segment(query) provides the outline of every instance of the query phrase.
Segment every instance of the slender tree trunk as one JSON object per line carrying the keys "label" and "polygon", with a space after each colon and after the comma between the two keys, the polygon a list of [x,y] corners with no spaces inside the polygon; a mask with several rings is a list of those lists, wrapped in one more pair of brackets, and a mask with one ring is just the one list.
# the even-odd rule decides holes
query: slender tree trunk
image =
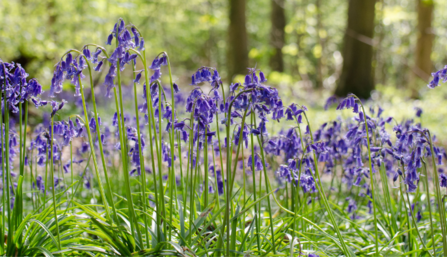
{"label": "slender tree trunk", "polygon": [[231,81],[234,76],[238,74],[246,74],[247,69],[249,64],[248,57],[248,45],[247,41],[246,18],[245,14],[246,6],[246,0],[229,0],[229,26],[228,31],[229,35],[228,54],[228,79]]}
{"label": "slender tree trunk", "polygon": [[431,55],[434,37],[432,29],[432,24],[434,4],[432,0],[417,0],[418,23],[417,27],[418,35],[415,53],[415,65],[413,69],[415,75],[421,79],[425,81],[429,81],[432,68]]}
{"label": "slender tree trunk", "polygon": [[321,31],[323,27],[322,27],[321,6],[321,0],[316,0],[315,2],[317,13],[317,31],[316,36],[317,34],[318,43],[320,46],[321,51],[320,56],[316,56],[317,60],[317,68],[316,87],[320,89],[323,85],[323,69],[324,65],[323,61],[324,53],[324,41],[322,37],[320,35],[320,31]]}
{"label": "slender tree trunk", "polygon": [[384,0],[378,0],[377,3],[380,4],[380,9],[377,9],[376,18],[376,26],[375,28],[377,41],[374,49],[373,60],[374,65],[373,66],[373,76],[376,82],[381,83],[379,84],[386,85],[386,76],[384,61],[384,56],[385,56],[382,52],[382,43],[385,36],[385,27],[383,22],[385,2]]}
{"label": "slender tree trunk", "polygon": [[282,49],[285,44],[285,33],[284,28],[285,30],[286,21],[284,5],[284,0],[271,0],[271,23],[270,42],[273,49],[272,55],[270,57],[270,66],[273,71],[284,72],[284,63],[283,58]]}
{"label": "slender tree trunk", "polygon": [[375,0],[349,0],[348,15],[348,19],[346,33],[344,37],[343,56],[343,65],[342,72],[339,83],[336,89],[335,94],[339,96],[344,96],[350,93],[354,93],[361,98],[369,98],[371,92],[374,88],[374,83],[372,74],[373,40],[374,30]]}
{"label": "slender tree trunk", "polygon": [[[305,58],[305,47],[303,47],[303,43],[305,40],[306,36],[306,32],[305,31],[297,30],[296,28],[295,32],[297,48],[298,48],[298,52],[297,59],[304,58]],[[306,7],[308,4],[308,0],[299,0],[298,5],[294,5],[295,9],[298,14],[298,23],[305,23],[307,19]],[[297,73],[299,77],[300,80],[304,81],[309,82],[309,76],[306,72],[302,72],[297,61],[299,60],[295,60],[293,63],[294,67],[294,69]],[[295,92],[291,87],[292,93]]]}

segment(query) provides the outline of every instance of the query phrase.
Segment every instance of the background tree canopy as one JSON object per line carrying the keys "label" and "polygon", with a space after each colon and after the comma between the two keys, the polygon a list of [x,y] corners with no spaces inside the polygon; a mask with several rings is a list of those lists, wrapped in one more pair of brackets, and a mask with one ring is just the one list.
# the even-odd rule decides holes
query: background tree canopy
{"label": "background tree canopy", "polygon": [[[444,53],[447,49],[445,37],[447,21],[445,12],[447,5],[446,1],[414,0],[369,0],[369,6],[355,6],[358,0],[232,0],[209,1],[204,0],[110,1],[100,0],[94,1],[22,0],[18,1],[1,1],[0,28],[1,57],[6,61],[14,61],[22,64],[30,74],[48,87],[54,64],[64,50],[74,46],[81,47],[84,42],[102,42],[107,36],[106,31],[120,16],[140,27],[146,38],[146,47],[154,56],[161,51],[168,51],[172,57],[173,66],[184,71],[194,70],[201,66],[212,66],[218,68],[227,81],[235,75],[242,74],[246,65],[260,67],[269,74],[269,81],[273,84],[293,85],[297,83],[307,88],[323,88],[333,93],[338,84],[345,83],[342,75],[343,67],[343,47],[349,39],[358,44],[369,45],[371,57],[365,62],[370,66],[371,84],[410,89],[413,97],[419,97],[424,91],[430,72],[443,67],[447,60]],[[352,5],[352,13],[364,12],[372,17],[371,34],[362,32],[361,23],[355,28],[349,26],[348,5]],[[363,56],[361,48],[350,47],[354,61]],[[337,94],[344,94],[352,89],[337,90]],[[352,23],[356,25],[356,17],[351,16]],[[358,81],[350,74],[351,80]],[[356,68],[365,72],[363,67]],[[426,47],[432,43],[434,47]]]}

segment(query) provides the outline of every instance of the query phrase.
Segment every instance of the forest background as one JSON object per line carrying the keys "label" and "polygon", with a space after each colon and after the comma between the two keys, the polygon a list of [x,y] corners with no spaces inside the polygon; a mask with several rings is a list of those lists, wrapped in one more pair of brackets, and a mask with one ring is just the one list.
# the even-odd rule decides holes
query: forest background
{"label": "forest background", "polygon": [[[343,96],[352,91],[364,99],[371,98],[391,115],[399,119],[414,116],[413,107],[421,107],[424,111],[424,122],[437,134],[445,134],[447,130],[440,122],[447,113],[445,101],[447,90],[443,88],[430,92],[426,85],[431,78],[430,74],[447,64],[447,2],[427,0],[201,0],[114,1],[100,0],[93,1],[33,0],[3,1],[0,4],[0,56],[4,61],[13,61],[19,63],[48,90],[55,63],[66,49],[80,47],[86,42],[101,42],[106,38],[112,25],[120,16],[139,27],[146,40],[146,52],[155,56],[163,50],[170,54],[176,80],[184,92],[189,92],[190,75],[201,66],[211,66],[219,70],[226,84],[242,80],[247,68],[255,66],[268,74],[269,84],[279,88],[282,95],[299,101],[309,106],[317,120],[322,122],[339,114],[332,111],[323,112],[324,100],[333,95]],[[104,79],[98,79],[96,83],[99,92]],[[67,83],[65,90],[75,90]],[[107,108],[107,102],[103,99],[103,108]]]}

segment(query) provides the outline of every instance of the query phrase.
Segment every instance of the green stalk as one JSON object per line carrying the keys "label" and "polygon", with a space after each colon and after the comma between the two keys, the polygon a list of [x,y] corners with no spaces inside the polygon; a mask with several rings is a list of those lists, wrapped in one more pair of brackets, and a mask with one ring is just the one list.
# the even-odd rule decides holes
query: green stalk
{"label": "green stalk", "polygon": [[[228,189],[226,193],[226,202],[225,219],[224,224],[222,227],[222,231],[224,231],[226,226],[228,226],[227,231],[227,239],[226,246],[227,244],[226,255],[229,256],[230,254],[230,240],[229,242],[230,234],[230,218],[229,220],[230,212],[230,204],[231,190],[230,185],[232,180],[231,177],[231,155],[230,138],[231,140],[230,131],[230,118],[227,119],[226,128],[226,135],[227,157],[227,163],[226,167],[227,179]],[[227,114],[228,118],[231,114],[232,105],[233,105],[235,99],[236,99],[241,95],[248,92],[253,91],[253,89],[249,89],[241,92],[237,95],[235,97],[232,101],[229,106],[228,115]]]}
{"label": "green stalk", "polygon": [[[301,146],[303,153],[302,159],[303,157],[304,159],[304,153],[305,149],[303,140],[302,133],[300,128],[300,124],[297,119],[296,117],[294,118],[297,124],[298,133],[300,140]],[[307,206],[306,199],[306,195],[303,191],[303,200],[300,207],[301,211],[301,214],[304,218],[306,211]],[[301,182],[302,166],[303,165],[299,165],[299,172],[298,177],[299,181],[297,186],[299,186],[300,182]],[[306,232],[307,228],[303,219],[301,219],[301,224],[303,232]],[[298,162],[302,162],[301,161],[299,158],[297,164],[298,166]],[[296,217],[296,212],[295,215]]]}
{"label": "green stalk", "polygon": [[[24,164],[23,155],[23,150],[22,152],[23,144],[23,133],[22,128],[23,130],[22,113],[22,104],[20,101],[19,106],[19,170],[20,176],[24,177],[23,176],[23,162]],[[23,206],[22,199],[22,190],[16,190],[18,191],[16,195],[15,205],[18,208],[14,208],[17,210],[16,216],[15,225],[17,228],[22,220],[22,209],[23,211],[22,204]],[[22,90],[22,84],[20,87],[20,93]]]}
{"label": "green stalk", "polygon": [[[73,148],[72,141],[70,141],[70,165],[71,181],[71,185],[73,185],[74,178],[73,167]],[[71,192],[72,199],[74,199],[74,187],[72,187]],[[72,214],[74,214],[74,208],[72,211]],[[73,206],[72,200],[70,203]]]}
{"label": "green stalk", "polygon": [[402,183],[400,183],[399,188],[403,203],[402,203],[405,209],[405,214],[404,216],[407,222],[408,228],[408,240],[409,252],[412,252],[413,248],[413,234],[411,230],[411,223],[409,220],[408,213],[409,213],[408,209],[403,192],[402,187]]}
{"label": "green stalk", "polygon": [[204,141],[204,151],[203,149],[204,157],[204,178],[205,182],[204,191],[203,198],[204,196],[204,201],[203,208],[201,209],[205,210],[207,208],[208,204],[208,195],[209,179],[208,172],[209,174],[208,167],[208,142],[206,134],[207,134],[207,128],[205,128]]}
{"label": "green stalk", "polygon": [[[392,198],[389,191],[388,179],[384,165],[383,163],[382,166],[378,168],[380,173],[382,184],[383,182],[382,188],[384,193],[385,205],[386,205],[388,210],[391,215],[391,220],[390,233],[394,235],[398,230],[396,218],[395,209],[393,205],[392,204]],[[398,246],[399,243],[399,237],[395,237],[395,241]]]}
{"label": "green stalk", "polygon": [[[255,155],[254,146],[254,137],[253,133],[250,133],[250,140],[252,156],[252,177],[254,202],[258,201],[257,200],[256,185],[255,164],[254,153]],[[255,215],[253,219],[256,223],[256,234],[258,253],[262,252],[261,251],[260,234],[260,225],[258,217],[259,213],[258,212],[258,204],[254,204],[255,211]],[[252,109],[251,118],[251,123],[253,127],[254,122],[253,117],[254,119],[254,114]]]}
{"label": "green stalk", "polygon": [[[242,147],[242,163],[243,169],[242,173],[243,177],[243,199],[244,205],[246,202],[246,173],[245,162],[244,147]],[[244,213],[242,217],[241,224],[241,228],[243,228],[245,227],[246,218],[246,214]],[[244,251],[245,251],[245,246],[246,242],[244,241],[243,240],[241,246]],[[242,238],[245,238],[245,231],[246,230],[242,229],[241,234],[242,232]]]}
{"label": "green stalk", "polygon": [[[229,184],[230,200],[232,197],[232,195],[235,177],[236,176],[237,162],[242,142],[243,142],[243,131],[245,127],[245,122],[247,111],[249,109],[246,109],[243,116],[242,121],[242,123],[240,127],[240,133],[237,148],[235,160],[232,173],[230,175],[230,184]],[[233,223],[233,228],[234,228],[232,232],[231,243],[230,249],[235,249],[236,241],[236,229],[237,219],[232,221]],[[232,158],[228,158],[226,159],[230,159]]]}
{"label": "green stalk", "polygon": [[[225,182],[225,175],[223,171],[223,158],[220,133],[219,124],[219,116],[217,111],[216,113],[216,129],[218,141],[219,150],[220,164],[222,181]],[[221,234],[218,239],[218,244],[217,248],[219,249],[222,247],[223,243],[223,235]],[[226,189],[224,185],[223,187],[223,193],[225,201],[226,201]],[[216,256],[220,256],[220,252],[216,252]],[[217,186],[217,176],[216,178],[216,188]],[[224,93],[224,90],[222,86],[222,90]],[[222,232],[223,234],[223,231],[225,230],[221,230]],[[224,100],[225,102],[225,97]]]}
{"label": "green stalk", "polygon": [[[3,157],[5,164],[5,169],[3,170],[6,176],[6,204],[3,209],[8,209],[7,213],[8,227],[8,233],[7,244],[8,248],[11,247],[14,230],[13,225],[11,219],[11,212],[10,208],[8,208],[11,201],[10,194],[10,177],[9,154],[9,110],[8,103],[6,97],[7,96],[6,91],[6,77],[4,80],[4,90],[3,94],[4,106],[4,111],[5,133],[4,131],[5,136],[4,140],[5,146],[5,151]],[[4,74],[6,74],[6,68],[4,64],[3,65]]]}
{"label": "green stalk", "polygon": [[[195,205],[195,195],[196,183],[196,179],[198,176],[198,161],[200,156],[199,155],[199,140],[197,140],[196,149],[197,149],[197,153],[195,165],[194,169],[191,169],[191,181],[192,187],[191,185],[190,200],[190,217],[189,219],[190,229],[192,232],[194,228],[194,224],[193,221],[195,217],[196,208]],[[194,233],[189,233],[189,241],[191,245],[192,235]]]}
{"label": "green stalk", "polygon": [[[132,64],[133,69],[134,91],[134,101],[136,120],[136,125],[138,141],[138,146],[139,152],[141,176],[140,175],[142,187],[142,199],[143,209],[144,213],[147,213],[147,209],[146,205],[147,201],[146,194],[146,183],[145,168],[144,157],[142,147],[140,128],[139,117],[138,105],[137,88],[135,80],[136,76],[135,72],[135,68],[136,62],[133,66]],[[146,241],[146,248],[149,248],[149,235],[148,228],[147,219],[146,215],[143,215],[143,219],[145,227]]]}
{"label": "green stalk", "polygon": [[[263,134],[261,130],[260,136],[257,136],[260,150],[262,163],[263,165],[263,169],[265,182],[267,194],[268,195],[270,194],[269,181],[267,172],[263,145],[264,145]],[[272,238],[273,252],[276,256],[276,250],[274,232],[273,224],[272,211],[271,206],[270,197],[267,197],[268,209],[270,222],[271,238]],[[254,116],[254,122],[255,128],[257,124],[256,120],[256,116]]]}
{"label": "green stalk", "polygon": [[[194,144],[193,140],[194,132],[194,120],[193,118],[195,110],[196,101],[195,100],[190,116],[190,126],[189,143],[187,166],[187,182],[189,183],[190,193],[190,212],[189,219],[190,229],[192,229],[193,220],[192,215],[192,214],[194,210],[193,206],[194,194],[194,188],[193,183],[194,173],[192,165],[194,149]],[[189,233],[188,240],[189,238],[189,243],[191,246],[192,240],[192,233]],[[197,163],[197,159],[196,157],[196,161]],[[185,204],[186,206],[186,201]]]}
{"label": "green stalk", "polygon": [[437,203],[439,211],[441,230],[442,236],[443,250],[444,256],[447,256],[447,231],[446,224],[445,207],[444,203],[442,199],[442,196],[440,188],[439,177],[437,169],[436,161],[434,155],[434,151],[432,139],[430,131],[427,131],[430,146],[431,154],[433,165],[433,177]]}
{"label": "green stalk", "polygon": [[[158,111],[159,109],[158,116],[158,126],[159,144],[160,148],[159,149],[160,153],[162,150],[162,143],[163,145],[162,136],[162,108],[161,104],[162,98],[162,88],[161,84],[157,81],[155,82],[158,86],[159,93],[158,98],[159,96],[158,103]],[[160,187],[163,187],[162,174],[162,161],[161,154],[162,153],[158,154],[158,159],[159,171],[158,176]],[[163,215],[167,215],[166,214],[165,200],[163,196],[160,200],[161,200],[162,211]],[[163,222],[163,230],[166,235],[167,229],[166,222]],[[154,129],[156,128],[154,125]]]}
{"label": "green stalk", "polygon": [[[217,111],[216,113],[216,129],[218,141],[219,150],[220,164],[221,168],[221,172],[222,180],[225,181],[225,178],[223,170],[223,159],[221,141],[219,125],[219,116]],[[225,190],[227,190],[223,186],[224,192],[225,197],[226,197]]]}
{"label": "green stalk", "polygon": [[52,185],[52,186],[53,208],[56,226],[57,236],[58,250],[61,250],[60,235],[58,221],[56,205],[55,191],[54,174],[54,150],[53,146],[54,128],[54,117],[51,117],[51,129],[50,148],[51,146],[50,153],[50,177]]}
{"label": "green stalk", "polygon": [[[117,119],[122,121],[120,125],[121,151],[122,163],[123,173],[125,181],[125,187],[127,196],[127,200],[129,212],[129,217],[131,228],[131,233],[135,239],[135,229],[140,243],[142,243],[142,238],[140,230],[139,230],[133,203],[133,197],[131,191],[129,174],[128,169],[128,162],[126,138],[126,131],[124,121],[124,111],[122,93],[121,77],[120,64],[120,60],[118,57],[116,64],[117,76],[118,92],[119,100],[118,98],[119,109],[121,114]],[[115,33],[116,39],[116,48],[119,44],[118,39],[118,25]]]}
{"label": "green stalk", "polygon": [[[153,115],[154,117],[152,106],[152,99],[150,91],[149,77],[145,53],[145,49],[140,56],[142,60],[144,67],[146,90],[146,103],[148,119],[148,123],[149,140],[151,159],[152,169],[154,188],[154,192],[156,207],[157,212],[160,212],[161,208],[160,207],[159,192],[158,193],[157,179],[155,170],[155,166],[154,151],[153,146],[155,143],[157,158],[159,160],[158,156],[160,155],[159,150],[158,143],[156,139],[154,144],[152,132],[154,128],[154,135],[156,135],[156,131],[154,125],[155,121]],[[156,217],[157,219],[157,237],[161,240],[161,232],[159,228],[161,221],[161,217],[162,213],[157,213]],[[160,190],[162,190],[162,184],[159,184]],[[164,195],[162,193],[160,196],[161,197]],[[161,165],[160,162],[156,164]]]}
{"label": "green stalk", "polygon": [[43,207],[45,210],[46,206],[46,199],[48,187],[48,159],[47,161],[48,155],[48,147],[45,152],[46,156],[45,169],[45,181],[44,196],[43,195],[44,202],[43,200],[44,204]]}
{"label": "green stalk", "polygon": [[[25,101],[24,114],[25,112],[24,128],[24,132],[23,149],[22,166],[22,173],[24,173],[25,160],[26,156],[26,148],[27,138],[28,112],[28,101]],[[21,203],[22,209],[23,207],[23,202],[22,200]],[[23,196],[22,195],[22,199],[23,201]],[[20,221],[21,223],[21,220]]]}
{"label": "green stalk", "polygon": [[95,172],[96,178],[98,182],[101,199],[104,205],[107,219],[112,223],[112,220],[110,216],[109,209],[107,205],[107,200],[105,195],[103,186],[102,184],[96,157],[96,154],[94,154],[94,145],[90,129],[88,115],[84,93],[84,89],[82,84],[80,75],[78,75],[78,82],[80,86],[81,90],[80,89],[85,120],[84,122],[88,137],[90,148],[92,152],[92,156]]}
{"label": "green stalk", "polygon": [[432,239],[433,253],[435,256],[436,252],[436,247],[435,240],[434,235],[435,237],[434,229],[432,213],[431,208],[430,196],[428,180],[428,175],[426,166],[426,162],[422,159],[421,161],[422,161],[424,167],[423,171],[424,173],[424,177],[423,182],[424,180],[424,185],[426,192],[427,197],[426,195],[428,209],[429,213],[430,221],[430,227]]}
{"label": "green stalk", "polygon": [[[217,172],[216,164],[215,159],[214,149],[211,150],[213,159],[214,175],[215,182],[214,184],[215,188],[214,192],[215,196],[214,197],[217,205],[217,209],[220,210],[220,202],[218,190]],[[219,214],[219,218],[221,218],[220,212]]]}
{"label": "green stalk", "polygon": [[[116,210],[113,198],[112,191],[111,186],[110,188],[111,183],[109,179],[105,156],[104,155],[103,145],[99,123],[97,107],[95,97],[94,86],[92,74],[92,70],[91,65],[87,59],[83,54],[82,56],[87,64],[89,75],[91,90],[92,105],[93,107],[95,121],[97,125],[96,127],[96,131],[98,139],[99,147],[101,158],[102,166],[104,173],[104,177],[105,177],[109,200],[112,208],[114,220],[119,224]],[[108,209],[107,202],[104,202],[106,208]],[[94,151],[93,147],[91,151]],[[88,119],[87,122],[89,122]],[[82,90],[83,92],[83,87]]]}
{"label": "green stalk", "polygon": [[[157,214],[157,227],[161,222],[161,216],[163,216],[165,211],[163,192],[162,191],[160,197],[160,201],[158,195],[157,181],[157,177],[155,171],[155,166],[153,146],[152,128],[155,136],[157,133],[155,123],[155,117],[152,104],[152,99],[150,91],[149,77],[146,59],[145,49],[143,49],[141,54],[133,49],[128,50],[135,52],[141,59],[143,63],[144,67],[146,89],[147,103],[147,111],[149,123],[148,129],[149,131],[149,137],[151,149],[151,154],[153,175],[154,183],[155,199],[157,211],[161,211],[160,215]],[[157,140],[155,140],[155,144],[157,157],[157,161],[160,177],[161,178],[162,163],[161,160],[161,154],[159,150],[159,146]],[[169,58],[165,52],[167,58],[170,77],[171,83],[171,89],[173,92],[173,86]],[[171,149],[172,161],[173,159],[173,143],[171,140]],[[163,224],[164,234],[166,234],[166,224],[164,221]],[[157,229],[158,238],[161,238],[161,234],[159,229]],[[159,187],[163,191],[163,185],[161,179]],[[160,134],[160,151],[162,146],[161,133]],[[133,27],[141,34],[137,28],[134,25]],[[175,99],[172,99],[173,104]],[[161,204],[162,208],[159,208]]]}
{"label": "green stalk", "polygon": [[[5,213],[8,205],[7,201],[9,200],[4,196],[9,193],[7,191],[8,187],[3,186],[2,189],[2,202],[3,206],[2,211],[2,226],[0,229],[0,235],[1,255],[4,255],[5,251],[5,242],[4,238],[6,227],[6,215]],[[0,141],[1,139],[0,152],[1,156],[5,156],[4,149],[4,139],[3,134],[4,136],[3,121],[3,115],[1,107],[0,108]],[[5,170],[5,158],[1,158],[1,171]],[[5,181],[6,179],[6,172],[2,172],[2,185],[6,185]],[[6,89],[6,78],[4,81],[4,86]],[[3,94],[2,98],[6,98],[6,94]],[[5,68],[3,63],[3,69],[5,72]],[[5,104],[6,103],[6,99],[4,99]],[[0,94],[2,93],[4,92],[0,92]],[[5,110],[6,112],[6,107]],[[8,223],[9,225],[9,220]]]}
{"label": "green stalk", "polygon": [[[411,204],[409,195],[407,190],[405,190],[406,196],[407,196],[408,204],[408,205],[410,209],[411,216],[413,223],[414,226],[418,237],[421,242],[421,243],[424,248],[424,249],[428,249],[427,248],[423,240],[417,225],[415,216],[414,215],[414,210],[411,210]],[[427,251],[430,256],[432,256],[432,254],[428,251]],[[405,198],[403,195],[403,199],[405,203]],[[402,190],[401,188],[401,192],[402,194]]]}
{"label": "green stalk", "polygon": [[[172,164],[170,168],[171,175],[168,177],[171,178],[174,185],[170,187],[170,223],[172,223],[173,209],[172,210],[173,204],[173,199],[172,195],[176,185],[175,184],[174,160],[175,155],[174,152],[174,146],[175,148],[174,142],[175,134],[174,130],[175,116],[175,99],[174,95],[175,93],[173,85],[172,74],[171,70],[170,59],[167,53],[166,52],[162,53],[166,56],[167,60],[170,83],[171,95],[171,104],[172,112],[170,134],[170,148]],[[171,231],[173,230],[169,230],[169,240],[171,240]],[[206,166],[207,164],[207,158],[205,164]],[[181,158],[181,156],[178,157]],[[205,206],[207,206],[206,203]]]}
{"label": "green stalk", "polygon": [[[319,195],[322,200],[329,217],[330,220],[340,242],[343,253],[348,256],[352,256],[351,251],[348,250],[348,248],[338,227],[338,225],[333,214],[328,202],[322,185],[321,182],[320,173],[319,175],[317,160],[315,152],[313,150],[313,155],[315,166],[315,174],[317,177],[317,182]],[[314,144],[313,136],[312,133],[309,121],[306,113],[304,111],[303,113],[305,118],[308,125],[310,137],[311,137],[311,143]]]}
{"label": "green stalk", "polygon": [[[118,222],[115,206],[113,199],[112,192],[108,175],[106,163],[104,155],[103,146],[100,131],[98,119],[98,115],[95,98],[94,87],[91,64],[88,60],[80,51],[72,49],[65,53],[62,58],[67,54],[71,52],[74,52],[80,55],[80,58],[84,58],[88,68],[89,74],[89,78],[91,89],[91,94],[94,112],[94,116],[96,124],[96,132],[98,136],[98,140],[99,144],[101,159],[103,166],[106,183],[108,190],[108,195],[110,199],[115,220]],[[89,119],[86,107],[86,103],[84,93],[84,87],[81,81],[80,75],[78,75],[78,81],[80,88],[82,102],[85,119],[86,128],[88,135],[90,150],[94,153],[94,147],[93,140],[90,129],[89,124],[90,119]],[[99,185],[100,192],[101,198],[105,208],[107,218],[112,225],[113,221],[110,216],[107,199],[105,195],[104,190],[102,183],[100,179],[99,170],[97,162],[96,155],[92,153],[94,165],[96,177],[98,181]],[[101,49],[108,59],[109,55],[107,53],[104,48],[98,46],[93,44],[89,44],[84,47],[92,45],[96,46]],[[72,168],[73,163],[71,163]]]}
{"label": "green stalk", "polygon": [[372,167],[371,152],[370,147],[369,130],[367,120],[367,116],[363,105],[360,99],[355,96],[359,102],[363,111],[364,117],[364,121],[366,133],[367,146],[368,150],[368,158],[370,175],[371,183],[371,189],[373,208],[374,218],[375,238],[375,248],[376,256],[380,256],[379,249],[378,226],[377,228],[377,224],[378,222],[377,220],[375,196],[374,185],[374,174],[372,171]]}
{"label": "green stalk", "polygon": [[[178,132],[177,135],[177,145],[178,149],[179,163],[181,178],[181,185],[183,205],[184,206],[186,207],[186,190],[184,178],[183,173],[182,159],[181,144],[180,132]],[[183,217],[185,217],[186,211],[184,207],[183,210]]]}

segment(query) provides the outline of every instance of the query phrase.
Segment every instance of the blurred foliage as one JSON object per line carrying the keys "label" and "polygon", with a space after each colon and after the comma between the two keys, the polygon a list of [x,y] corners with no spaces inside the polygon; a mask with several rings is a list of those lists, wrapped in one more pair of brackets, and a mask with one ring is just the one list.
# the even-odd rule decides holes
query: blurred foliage
{"label": "blurred foliage", "polygon": [[[80,48],[87,43],[104,44],[108,34],[119,16],[139,27],[146,41],[146,48],[150,58],[165,50],[170,54],[175,76],[185,83],[192,71],[202,66],[217,67],[225,79],[226,73],[226,51],[228,16],[228,0],[155,0],[149,1],[99,0],[91,1],[75,0],[71,1],[53,0],[2,0],[0,4],[0,58],[6,61],[15,61],[23,64],[32,77],[36,77],[45,87],[49,86],[54,65],[65,51],[72,48]],[[249,34],[249,54],[251,65],[256,66],[269,74],[269,82],[277,86],[282,92],[309,105],[318,112],[324,104],[322,100],[330,96],[336,84],[342,64],[341,50],[346,22],[347,0],[322,0],[319,11],[314,0],[285,0],[287,25],[285,29],[287,42],[282,50],[286,69],[284,73],[269,72],[268,61],[271,50],[269,43],[270,33],[270,0],[247,0],[247,30]],[[447,128],[441,127],[439,121],[447,111],[443,108],[447,92],[444,88],[429,92],[423,81],[418,82],[423,101],[408,101],[410,93],[406,91],[414,61],[413,54],[417,36],[415,32],[417,23],[416,0],[383,0],[376,3],[376,23],[374,68],[378,91],[372,97],[389,110],[391,115],[413,117],[413,106],[418,105],[424,108],[428,125],[436,126],[435,132],[445,134]],[[432,54],[433,70],[441,68],[447,63],[447,42],[444,38],[447,32],[447,1],[436,0],[432,32],[436,35]],[[322,65],[323,90],[313,91],[317,77],[316,68],[319,61]],[[313,116],[322,121],[337,114],[330,111]],[[321,26],[318,30],[318,11],[321,15]]]}
{"label": "blurred foliage", "polygon": [[[16,61],[23,64],[33,77],[39,78],[42,83],[49,83],[53,66],[64,51],[91,42],[103,43],[117,18],[122,17],[138,26],[142,31],[147,43],[148,53],[155,56],[159,51],[169,51],[174,67],[191,71],[203,65],[218,67],[225,76],[226,47],[228,16],[228,3],[224,0],[190,0],[124,1],[120,0],[110,1],[102,0],[90,1],[76,0],[72,1],[52,0],[17,0],[0,2],[0,42],[2,46],[0,56],[6,61]],[[285,4],[287,24],[286,29],[286,44],[282,50],[285,57],[286,73],[290,77],[284,82],[290,85],[296,80],[314,85],[316,78],[316,67],[319,59],[322,64],[322,74],[325,88],[330,89],[334,87],[342,60],[340,52],[346,22],[347,0],[321,0],[321,8],[317,9],[316,0],[287,0]],[[375,41],[376,55],[374,65],[376,69],[375,75],[377,83],[402,87],[408,82],[416,38],[416,1],[402,0],[383,0],[376,4],[377,23]],[[269,45],[270,21],[270,0],[247,0],[247,28],[249,35],[249,56],[252,64],[268,72],[268,59],[272,49]],[[447,48],[447,42],[442,38],[446,33],[447,21],[445,12],[447,5],[446,1],[436,1],[434,27],[436,36],[432,59],[437,69],[447,60],[443,53]],[[321,15],[321,25],[318,30],[318,11]]]}

